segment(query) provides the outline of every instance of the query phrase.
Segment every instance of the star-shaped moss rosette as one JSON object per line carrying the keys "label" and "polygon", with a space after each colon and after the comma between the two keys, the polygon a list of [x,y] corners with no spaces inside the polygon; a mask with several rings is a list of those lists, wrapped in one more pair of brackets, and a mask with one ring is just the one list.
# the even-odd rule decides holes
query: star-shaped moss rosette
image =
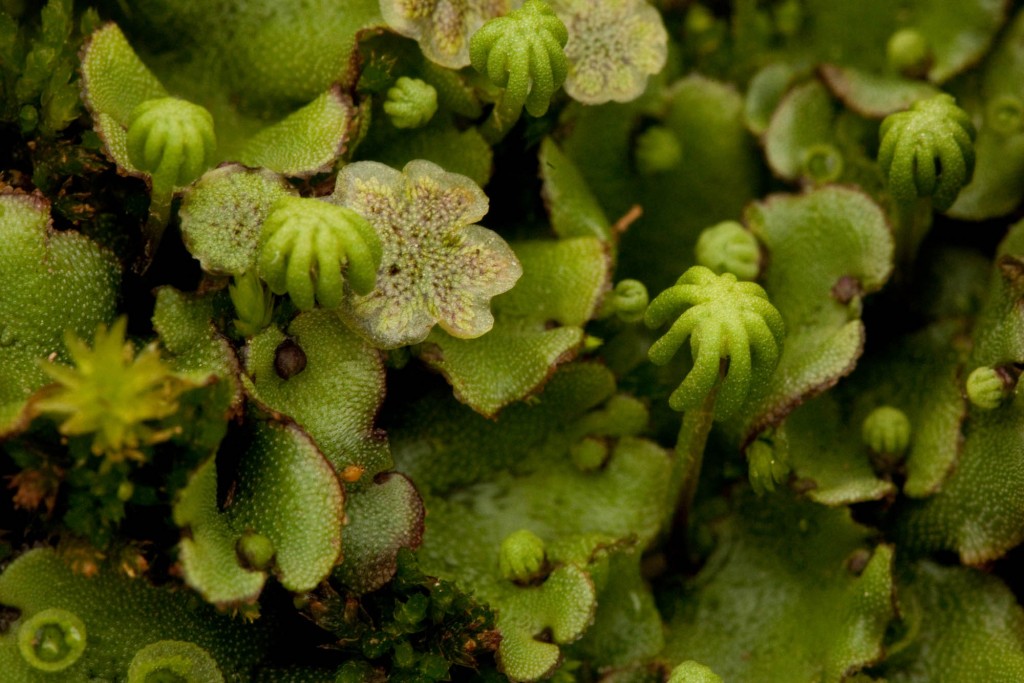
{"label": "star-shaped moss rosette", "polygon": [[444,375],[452,385],[456,396],[482,414],[492,416],[511,402],[520,400],[537,391],[550,376],[556,366],[572,359],[584,343],[583,326],[596,315],[599,302],[608,286],[611,262],[605,245],[592,236],[572,239],[513,243],[513,249],[523,268],[524,275],[512,290],[494,299],[495,325],[489,333],[474,339],[459,339],[435,327],[415,353]]}
{"label": "star-shaped moss rosette", "polygon": [[352,115],[352,101],[334,87],[303,107],[269,119],[243,114],[229,100],[230,86],[223,83],[223,71],[216,63],[189,63],[187,68],[175,65],[182,73],[174,76],[174,97],[145,62],[140,59],[116,24],[106,24],[91,36],[82,55],[83,97],[93,117],[95,129],[105,143],[105,148],[122,172],[151,178],[155,232],[168,218],[171,196],[215,163],[232,160],[254,167],[262,167],[290,176],[307,176],[330,168],[347,142]]}
{"label": "star-shaped moss rosette", "polygon": [[492,19],[473,35],[470,47],[471,61],[474,69],[486,75],[492,83],[504,90],[492,114],[493,127],[499,132],[508,130],[518,119],[524,106],[531,116],[542,116],[547,110],[553,95],[566,79],[568,67],[564,48],[568,39],[567,29],[544,0],[526,0],[524,5],[505,16]]}
{"label": "star-shaped moss rosette", "polygon": [[10,681],[62,680],[72,683],[85,683],[98,677],[114,680],[131,680],[129,670],[146,667],[145,661],[159,668],[159,653],[173,649],[204,670],[211,670],[227,678],[250,678],[271,640],[265,623],[250,623],[218,613],[212,606],[199,604],[187,594],[167,587],[155,588],[145,578],[129,579],[112,563],[103,563],[95,577],[74,573],[64,559],[51,549],[41,548],[24,553],[0,575],[0,603],[18,614],[0,637],[0,665]]}
{"label": "star-shaped moss rosette", "polygon": [[523,271],[512,250],[496,233],[476,224],[487,211],[487,198],[476,184],[467,177],[447,172],[431,162],[416,159],[399,171],[375,162],[357,162],[342,168],[331,200],[360,214],[374,227],[382,241],[383,255],[375,289],[365,296],[348,296],[339,310],[344,319],[379,348],[394,348],[423,341],[435,324],[457,338],[476,338],[489,330],[495,321],[489,307],[491,298],[512,288]]}
{"label": "star-shaped moss rosette", "polygon": [[659,72],[666,64],[668,35],[659,12],[644,0],[613,0],[597,3],[586,0],[553,0],[550,5],[568,30],[569,38],[564,50],[568,63],[568,74],[565,81],[565,91],[574,99],[585,104],[599,104],[612,101],[629,102],[643,93],[649,77]]}
{"label": "star-shaped moss rosette", "polygon": [[64,342],[74,366],[47,364],[42,368],[56,383],[35,396],[34,408],[59,420],[59,431],[68,437],[91,435],[91,450],[94,455],[103,455],[109,464],[127,459],[141,460],[145,458],[141,448],[169,439],[175,431],[166,427],[160,428],[159,422],[177,412],[179,394],[195,385],[173,373],[161,358],[156,344],[152,343],[136,354],[134,345],[125,338],[127,319],[121,316],[109,329],[101,325],[97,330],[91,346],[73,335],[67,335]]}
{"label": "star-shaped moss rosette", "polygon": [[[880,660],[885,653],[883,642],[889,622],[895,616],[892,569],[893,547],[873,544],[871,531],[853,522],[847,509],[835,510],[780,494],[762,500],[745,493],[733,513],[714,525],[719,544],[699,574],[681,590],[677,587],[662,597],[669,602],[667,644],[661,656],[671,663],[692,659],[704,663],[727,681],[816,681],[840,683],[855,672]],[[787,643],[788,647],[772,647],[773,643]]]}
{"label": "star-shaped moss rosette", "polygon": [[91,338],[100,324],[111,322],[114,316],[120,268],[114,256],[86,237],[73,231],[55,231],[51,224],[49,203],[40,196],[3,192],[0,196],[0,304],[0,437],[25,429],[30,418],[26,402],[32,393],[52,381],[39,362],[53,355],[54,362],[67,364],[71,359],[64,341],[66,331],[78,338]]}
{"label": "star-shaped moss rosette", "polygon": [[400,34],[417,40],[424,55],[433,61],[448,68],[457,69],[470,64],[470,39],[488,20],[504,15],[519,4],[522,0],[412,0],[380,0],[380,12],[389,27]]}
{"label": "star-shaped moss rosette", "polygon": [[[307,434],[295,425],[274,420],[254,420],[226,439],[219,453],[205,461],[192,476],[174,504],[174,521],[185,533],[178,550],[184,580],[210,602],[220,605],[242,605],[256,602],[270,571],[275,574],[286,589],[296,592],[309,591],[328,575],[340,558],[343,517],[344,489],[332,467]],[[218,498],[218,489],[234,491],[222,505]],[[234,481],[218,482],[222,476],[232,476]]]}

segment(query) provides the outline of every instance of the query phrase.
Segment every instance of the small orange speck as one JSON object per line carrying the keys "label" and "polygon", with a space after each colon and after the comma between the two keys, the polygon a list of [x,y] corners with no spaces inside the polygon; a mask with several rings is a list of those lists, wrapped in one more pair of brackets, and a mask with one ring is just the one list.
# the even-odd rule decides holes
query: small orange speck
{"label": "small orange speck", "polygon": [[358,481],[361,477],[366,469],[358,465],[349,465],[344,468],[341,473],[340,476],[343,481],[347,483],[352,483]]}

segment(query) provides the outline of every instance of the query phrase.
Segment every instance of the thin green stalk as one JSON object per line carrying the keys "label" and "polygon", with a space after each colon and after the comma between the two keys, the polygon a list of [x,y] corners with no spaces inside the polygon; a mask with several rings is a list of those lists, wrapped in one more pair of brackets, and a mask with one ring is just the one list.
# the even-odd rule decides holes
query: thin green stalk
{"label": "thin green stalk", "polygon": [[710,393],[699,407],[684,414],[675,449],[678,460],[676,474],[676,486],[678,491],[676,503],[676,524],[684,530],[688,524],[695,497],[702,466],[703,456],[714,419],[714,409],[718,389]]}

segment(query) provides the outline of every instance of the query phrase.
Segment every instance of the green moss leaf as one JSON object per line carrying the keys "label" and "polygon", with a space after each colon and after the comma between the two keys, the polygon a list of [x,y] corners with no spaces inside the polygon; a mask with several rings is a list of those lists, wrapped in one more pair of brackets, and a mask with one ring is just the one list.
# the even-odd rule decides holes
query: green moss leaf
{"label": "green moss leaf", "polygon": [[343,152],[349,135],[354,109],[351,99],[338,88],[333,88],[281,120],[262,129],[247,141],[238,156],[238,160],[248,166],[265,168],[288,176],[303,177],[330,170],[334,162]]}
{"label": "green moss leaf", "polygon": [[819,72],[835,96],[841,99],[844,104],[863,116],[880,119],[892,113],[907,109],[916,101],[929,98],[938,94],[939,90],[925,82],[898,77],[879,75],[857,69],[826,64]]}
{"label": "green moss leaf", "polygon": [[[598,364],[572,363],[559,368],[535,400],[510,405],[496,421],[487,419],[456,401],[447,390],[440,394],[431,394],[402,411],[388,427],[397,468],[410,476],[424,494],[445,492],[478,482],[506,469],[518,471],[531,453],[567,449],[586,433],[570,428],[614,394],[616,381],[610,371]],[[484,457],[478,446],[482,443],[490,444]]]}
{"label": "green moss leaf", "polygon": [[895,495],[896,487],[889,481],[881,479],[872,468],[867,451],[860,438],[860,424],[848,419],[834,396],[827,394],[812,399],[799,407],[787,417],[785,425],[790,461],[802,488],[810,489],[807,494],[810,499],[826,505],[835,506],[880,499]]}
{"label": "green moss leaf", "polygon": [[82,72],[85,100],[91,111],[104,114],[121,127],[127,129],[132,111],[145,101],[165,97],[169,94],[153,73],[139,58],[118,25],[110,23],[95,32],[87,42],[82,57]]}
{"label": "green moss leaf", "polygon": [[168,362],[176,374],[202,387],[184,395],[172,424],[179,430],[175,438],[177,442],[205,455],[215,450],[227,431],[227,420],[241,413],[244,396],[240,379],[240,364],[233,347],[214,325],[214,307],[210,297],[200,298],[186,295],[168,286],[157,289],[153,320],[153,324],[169,354]]}
{"label": "green moss leaf", "polygon": [[489,308],[490,298],[511,288],[521,274],[521,268],[510,248],[496,233],[475,224],[487,211],[487,198],[471,179],[448,172],[428,161],[418,160],[408,163],[401,173],[377,162],[359,162],[346,166],[339,175],[333,201],[356,211],[368,220],[381,237],[384,253],[375,290],[366,296],[353,296],[342,305],[341,315],[379,347],[392,348],[422,341],[436,323],[453,336],[472,339],[490,330],[494,320]]}
{"label": "green moss leaf", "polygon": [[[581,636],[591,620],[598,599],[592,584],[596,573],[605,570],[587,566],[597,554],[617,542],[636,539],[643,545],[655,535],[668,509],[670,463],[663,450],[650,442],[630,437],[620,438],[603,470],[582,473],[564,451],[547,465],[522,478],[499,475],[446,498],[427,497],[428,524],[420,554],[424,570],[472,589],[498,612],[497,625],[504,635],[498,654],[506,673],[515,680],[533,680],[547,673],[558,663],[558,648],[551,644],[543,645],[535,640],[545,628],[550,628],[554,643],[569,643]],[[501,576],[496,560],[503,538],[523,528],[531,530],[547,543],[549,561],[567,564],[555,570],[539,588],[520,587]],[[477,540],[472,544],[464,543],[467,533]]]}
{"label": "green moss leaf", "polygon": [[[901,539],[918,548],[955,550],[966,564],[980,564],[997,558],[1024,539],[1021,521],[1024,510],[1022,473],[1024,458],[1024,392],[1018,392],[992,411],[971,407],[963,426],[964,440],[959,462],[939,493],[919,503],[908,503],[897,521]],[[981,366],[996,367],[1024,361],[1024,264],[1024,223],[1017,223],[999,248],[986,303],[979,315],[973,333],[974,346],[967,364],[970,369]]]}
{"label": "green moss leaf", "polygon": [[[217,613],[213,607],[197,603],[189,594],[167,588],[156,588],[143,579],[128,579],[112,565],[104,565],[98,575],[90,578],[74,573],[51,549],[38,549],[26,552],[0,574],[0,604],[18,609],[21,613],[0,638],[0,664],[9,679],[34,683],[58,679],[72,683],[85,683],[98,677],[124,681],[133,658],[145,647],[164,640],[186,641],[204,649],[215,661],[222,672],[232,677],[247,678],[270,643],[266,626],[249,624]],[[77,616],[86,629],[86,647],[80,658],[58,674],[48,674],[33,670],[21,656],[17,643],[22,625],[45,609],[63,609]]]}
{"label": "green moss leaf", "polygon": [[304,360],[303,369],[293,374],[280,372],[285,334],[275,327],[268,328],[249,342],[246,369],[252,395],[272,409],[294,419],[315,441],[337,472],[342,473],[348,467],[359,468],[354,481],[364,475],[368,478],[392,466],[385,434],[374,427],[374,421],[384,397],[384,368],[379,353],[354,334],[330,311],[317,309],[297,316],[288,327],[288,336]]}
{"label": "green moss leaf", "polygon": [[387,473],[376,476],[372,484],[352,492],[347,499],[346,510],[347,523],[343,549],[344,561],[335,570],[334,577],[356,593],[366,593],[380,589],[394,576],[398,563],[398,554],[403,549],[416,549],[421,542],[424,529],[424,509],[422,500],[412,482],[401,473]]}
{"label": "green moss leaf", "polygon": [[[174,506],[174,522],[187,531],[180,545],[180,558],[186,581],[211,602],[222,605],[254,601],[260,594],[271,557],[274,572],[285,588],[296,592],[310,590],[328,575],[340,556],[344,492],[332,467],[305,433],[294,425],[270,421],[250,423],[216,458],[210,458],[195,472]],[[235,489],[221,507],[218,503],[218,459],[238,458]],[[240,557],[246,557],[248,566],[244,566]]]}
{"label": "green moss leaf", "polygon": [[466,176],[482,187],[491,178],[493,154],[489,145],[476,127],[470,127],[460,130],[449,116],[438,114],[428,125],[412,130],[402,130],[378,120],[371,128],[367,138],[359,147],[358,158],[380,162],[396,168],[402,168],[411,161],[422,159],[432,162],[450,172]]}
{"label": "green moss leaf", "polygon": [[539,387],[550,375],[556,365],[572,358],[584,339],[583,325],[593,316],[599,300],[607,286],[610,262],[603,244],[593,236],[557,241],[518,242],[512,247],[523,268],[523,276],[512,290],[495,298],[493,305],[496,318],[494,329],[477,339],[461,340],[435,328],[417,352],[427,363],[444,374],[451,383],[458,398],[482,414],[491,416],[511,402],[521,400]]}
{"label": "green moss leaf", "polygon": [[189,251],[200,263],[205,271],[214,274],[241,275],[255,266],[259,252],[261,227],[275,201],[281,197],[297,194],[280,176],[269,171],[249,169],[232,164],[207,172],[186,192],[179,211],[179,217],[182,237]]}
{"label": "green moss leaf", "polygon": [[976,155],[975,171],[970,183],[964,187],[948,214],[959,219],[980,220],[1010,213],[1020,202],[1024,184],[1024,102],[1016,85],[1024,74],[1024,48],[1021,41],[1024,36],[1024,12],[1018,12],[1007,31],[985,62],[975,92],[969,92],[962,100],[976,122],[980,121],[975,147]]}
{"label": "green moss leaf", "polygon": [[612,220],[625,215],[635,203],[641,206],[644,214],[621,236],[618,277],[638,278],[654,293],[674,284],[680,273],[694,263],[693,249],[702,230],[721,221],[739,219],[745,205],[760,192],[762,165],[756,147],[743,122],[743,100],[731,86],[696,75],[678,81],[667,90],[661,124],[674,134],[682,151],[680,163],[670,171],[639,178],[631,142],[643,111],[640,105],[608,105],[579,109],[571,120],[571,132],[561,147],[577,167]]}
{"label": "green moss leaf", "polygon": [[70,360],[64,344],[64,333],[69,332],[81,339],[91,339],[98,325],[113,319],[120,268],[113,256],[85,237],[72,231],[57,232],[51,228],[48,203],[38,195],[0,194],[0,350],[0,435],[19,430],[27,424],[26,401],[33,392],[51,381],[37,363],[49,357],[65,363]]}
{"label": "green moss leaf", "polygon": [[539,155],[540,174],[543,181],[542,193],[549,213],[552,229],[560,238],[592,236],[608,242],[612,237],[611,226],[601,206],[578,169],[551,138],[545,138],[541,143]]}
{"label": "green moss leaf", "polygon": [[882,287],[892,269],[893,241],[881,209],[864,194],[843,188],[829,187],[797,196],[776,195],[748,209],[747,224],[768,251],[769,261],[761,279],[770,299],[785,319],[786,336],[782,356],[768,386],[743,409],[753,433],[781,418],[806,397],[825,391],[853,368],[862,350],[865,329],[860,319],[861,297]]}
{"label": "green moss leaf", "polygon": [[903,572],[898,587],[902,618],[896,642],[890,646],[890,653],[880,670],[889,683],[923,683],[940,679],[952,683],[970,683],[981,680],[996,683],[1011,683],[1024,677],[1024,613],[1014,596],[998,578],[968,568],[944,567],[928,561],[923,561]]}
{"label": "green moss leaf", "polygon": [[760,503],[745,495],[736,512],[718,525],[720,544],[703,569],[681,594],[668,598],[672,603],[665,656],[671,663],[692,659],[706,664],[724,679],[738,683],[774,680],[838,683],[853,672],[882,658],[885,629],[893,615],[892,546],[880,545],[872,549],[868,530],[852,522],[846,509],[835,510],[777,495]]}

